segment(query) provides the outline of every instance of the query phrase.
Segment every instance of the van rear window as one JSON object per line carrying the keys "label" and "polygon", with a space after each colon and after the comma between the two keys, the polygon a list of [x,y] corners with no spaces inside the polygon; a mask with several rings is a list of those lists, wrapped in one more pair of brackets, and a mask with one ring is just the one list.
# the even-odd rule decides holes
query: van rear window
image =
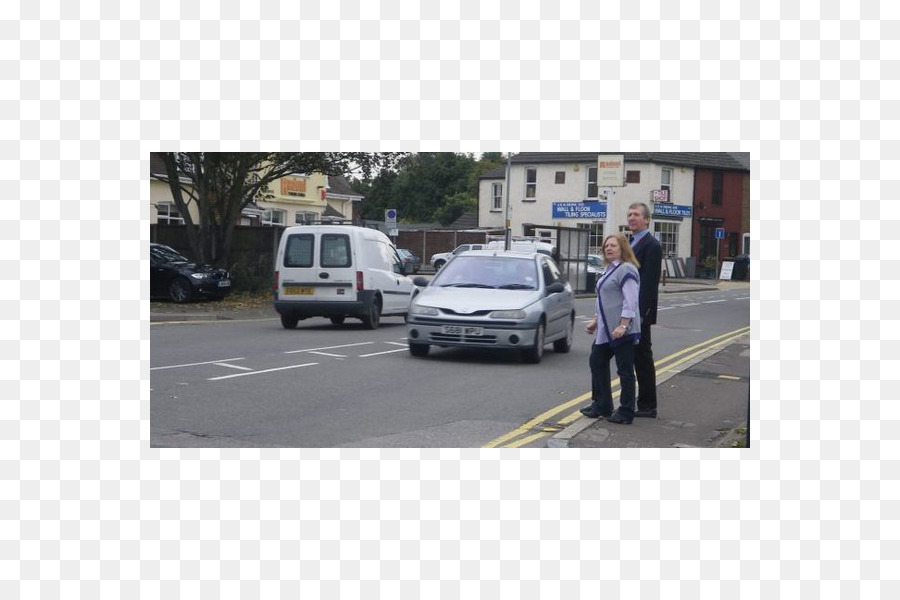
{"label": "van rear window", "polygon": [[284,258],[284,266],[291,268],[309,268],[313,266],[313,258],[314,236],[310,234],[297,234],[289,236],[287,241]]}
{"label": "van rear window", "polygon": [[332,268],[351,267],[350,241],[348,235],[338,234],[322,234],[321,240],[320,266],[323,268]]}

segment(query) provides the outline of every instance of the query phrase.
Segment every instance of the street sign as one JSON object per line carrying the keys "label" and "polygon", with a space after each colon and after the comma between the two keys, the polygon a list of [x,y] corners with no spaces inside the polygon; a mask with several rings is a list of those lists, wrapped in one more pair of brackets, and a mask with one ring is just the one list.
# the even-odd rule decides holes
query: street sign
{"label": "street sign", "polygon": [[731,280],[734,266],[734,262],[729,261],[725,261],[722,263],[722,267],[719,279],[724,280]]}
{"label": "street sign", "polygon": [[397,224],[397,209],[385,209],[385,224],[386,228],[391,229],[396,228]]}
{"label": "street sign", "polygon": [[726,237],[724,228],[716,228],[715,231],[715,239],[723,239]]}

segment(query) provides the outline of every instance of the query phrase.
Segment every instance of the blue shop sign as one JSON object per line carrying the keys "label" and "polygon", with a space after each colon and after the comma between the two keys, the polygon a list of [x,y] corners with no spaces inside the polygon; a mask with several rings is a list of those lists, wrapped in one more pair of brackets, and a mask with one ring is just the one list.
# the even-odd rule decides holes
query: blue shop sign
{"label": "blue shop sign", "polygon": [[691,217],[692,213],[692,207],[689,205],[678,205],[667,203],[654,203],[653,216],[668,217]]}
{"label": "blue shop sign", "polygon": [[552,218],[591,219],[605,219],[607,216],[607,203],[603,202],[557,202],[552,204]]}

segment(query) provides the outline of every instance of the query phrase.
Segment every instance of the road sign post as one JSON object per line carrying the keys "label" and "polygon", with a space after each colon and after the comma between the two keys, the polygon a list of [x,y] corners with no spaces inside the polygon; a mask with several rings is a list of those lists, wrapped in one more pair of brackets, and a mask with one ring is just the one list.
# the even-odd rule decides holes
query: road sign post
{"label": "road sign post", "polygon": [[721,240],[725,238],[725,232],[724,228],[715,228],[716,250],[716,271],[719,272],[719,264],[720,248]]}

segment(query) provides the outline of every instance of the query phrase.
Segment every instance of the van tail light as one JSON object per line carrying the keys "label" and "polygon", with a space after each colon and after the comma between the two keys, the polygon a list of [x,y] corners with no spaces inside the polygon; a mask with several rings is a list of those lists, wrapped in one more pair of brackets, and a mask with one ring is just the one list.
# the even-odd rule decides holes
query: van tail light
{"label": "van tail light", "polygon": [[356,291],[363,291],[364,287],[363,272],[358,270],[356,273]]}
{"label": "van tail light", "polygon": [[277,293],[279,289],[279,277],[280,273],[276,270],[274,274],[274,286],[273,290],[277,295]]}

